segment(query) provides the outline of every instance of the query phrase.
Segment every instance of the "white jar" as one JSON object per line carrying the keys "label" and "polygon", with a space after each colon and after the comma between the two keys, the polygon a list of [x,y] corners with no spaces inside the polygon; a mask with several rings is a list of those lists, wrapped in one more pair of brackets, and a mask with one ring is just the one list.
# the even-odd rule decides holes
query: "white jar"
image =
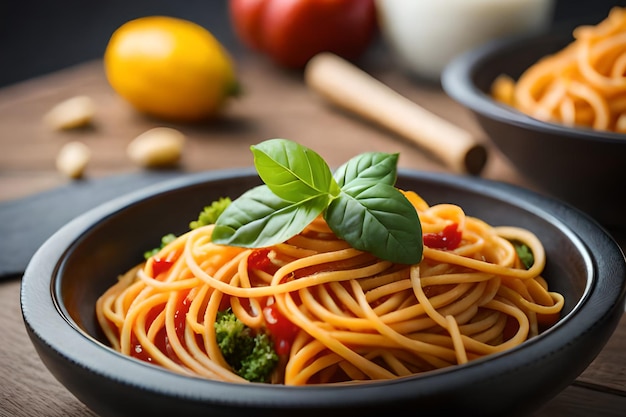
{"label": "white jar", "polygon": [[555,0],[376,0],[382,37],[400,60],[400,64],[419,77],[437,82],[444,67],[457,55],[493,39],[545,29],[551,23]]}

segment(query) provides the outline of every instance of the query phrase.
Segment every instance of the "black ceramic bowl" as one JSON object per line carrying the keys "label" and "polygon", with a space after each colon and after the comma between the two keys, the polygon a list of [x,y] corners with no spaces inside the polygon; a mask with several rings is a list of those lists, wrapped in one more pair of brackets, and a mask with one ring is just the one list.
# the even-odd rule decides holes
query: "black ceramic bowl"
{"label": "black ceramic bowl", "polygon": [[22,312],[28,332],[42,360],[59,381],[81,401],[101,416],[168,415],[203,416],[380,416],[392,410],[414,415],[515,416],[535,410],[571,383],[590,363],[608,340],[623,313],[626,282],[626,267],[620,247],[596,222],[580,212],[558,202],[512,186],[480,179],[401,170],[397,186],[417,191],[431,204],[449,202],[461,205],[469,215],[477,216],[494,225],[510,225],[529,228],[543,241],[547,254],[546,277],[552,289],[563,294],[566,300],[562,318],[552,329],[512,350],[464,365],[396,380],[350,385],[296,387],[225,383],[183,376],[120,354],[109,348],[100,333],[94,315],[95,299],[117,279],[118,275],[141,260],[144,249],[152,247],[165,232],[182,233],[205,205],[222,196],[236,197],[260,181],[253,170],[210,172],[185,176],[114,200],[75,219],[51,237],[34,255],[24,275],[21,293]]}
{"label": "black ceramic bowl", "polygon": [[573,128],[534,119],[510,107],[498,103],[489,96],[490,85],[499,74],[507,74],[517,79],[522,72],[543,56],[556,52],[573,40],[572,35],[574,24],[566,24],[547,34],[513,38],[492,42],[459,56],[447,66],[442,76],[442,85],[447,94],[471,110],[492,142],[531,184],[537,190],[566,201],[589,213],[608,228],[622,231],[626,230],[626,193],[621,192],[626,181],[626,135],[581,128]]}

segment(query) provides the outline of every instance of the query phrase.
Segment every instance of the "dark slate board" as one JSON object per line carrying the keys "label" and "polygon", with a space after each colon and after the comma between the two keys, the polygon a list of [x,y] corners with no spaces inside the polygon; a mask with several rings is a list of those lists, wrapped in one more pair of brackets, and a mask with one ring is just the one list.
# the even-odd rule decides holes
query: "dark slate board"
{"label": "dark slate board", "polygon": [[20,278],[32,256],[44,241],[65,224],[79,215],[109,200],[144,187],[179,177],[184,174],[177,171],[145,171],[141,172],[96,179],[88,179],[72,182],[57,188],[20,199],[0,203],[0,234],[3,243],[0,249],[0,280],[12,278]]}

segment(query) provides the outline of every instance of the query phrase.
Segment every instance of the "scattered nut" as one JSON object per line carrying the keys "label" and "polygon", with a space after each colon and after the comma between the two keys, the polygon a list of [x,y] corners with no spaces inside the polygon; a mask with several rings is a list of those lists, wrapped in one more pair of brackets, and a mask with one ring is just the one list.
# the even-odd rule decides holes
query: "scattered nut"
{"label": "scattered nut", "polygon": [[70,142],[64,145],[59,152],[56,159],[56,166],[59,171],[70,178],[77,179],[83,176],[84,171],[91,157],[91,152],[87,145],[81,142],[73,141],[75,142]]}
{"label": "scattered nut", "polygon": [[127,153],[130,159],[141,166],[148,168],[152,168],[172,166],[178,162],[181,156],[185,137],[181,132],[175,129],[163,127],[158,127],[149,130],[138,136],[130,142],[127,148]]}
{"label": "scattered nut", "polygon": [[56,130],[67,130],[82,127],[88,125],[92,120],[95,114],[95,105],[92,99],[87,96],[77,96],[61,102],[54,106],[44,117],[44,121],[51,127]]}

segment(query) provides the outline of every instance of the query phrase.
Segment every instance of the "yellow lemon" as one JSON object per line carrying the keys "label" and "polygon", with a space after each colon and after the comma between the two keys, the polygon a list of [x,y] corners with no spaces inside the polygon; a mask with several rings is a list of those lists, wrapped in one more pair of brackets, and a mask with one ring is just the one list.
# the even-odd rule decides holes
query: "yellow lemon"
{"label": "yellow lemon", "polygon": [[233,95],[237,89],[237,81],[233,62],[227,51],[208,30],[192,22],[176,18],[160,16],[150,16],[132,20],[124,24],[113,33],[105,50],[104,59],[105,72],[109,83],[113,89],[139,111],[159,118],[175,121],[197,121],[210,118],[218,114],[229,96]]}

